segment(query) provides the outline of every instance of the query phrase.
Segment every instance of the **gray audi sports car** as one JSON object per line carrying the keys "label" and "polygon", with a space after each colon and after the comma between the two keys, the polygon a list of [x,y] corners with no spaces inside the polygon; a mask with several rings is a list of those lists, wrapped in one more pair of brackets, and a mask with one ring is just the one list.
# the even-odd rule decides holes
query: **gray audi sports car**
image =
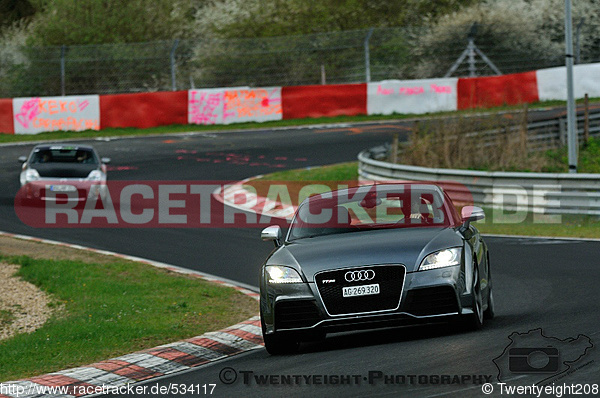
{"label": "gray audi sports car", "polygon": [[411,183],[366,186],[335,191],[312,196],[300,204],[285,238],[279,226],[267,227],[261,234],[263,240],[273,241],[276,247],[261,267],[260,282],[260,308],[263,336],[267,351],[272,354],[292,353],[299,347],[299,342],[323,338],[329,333],[343,331],[442,321],[455,321],[471,329],[480,329],[485,318],[493,318],[494,306],[488,249],[479,232],[470,222],[485,218],[483,209],[473,206],[464,206],[460,216],[448,195],[438,185]]}

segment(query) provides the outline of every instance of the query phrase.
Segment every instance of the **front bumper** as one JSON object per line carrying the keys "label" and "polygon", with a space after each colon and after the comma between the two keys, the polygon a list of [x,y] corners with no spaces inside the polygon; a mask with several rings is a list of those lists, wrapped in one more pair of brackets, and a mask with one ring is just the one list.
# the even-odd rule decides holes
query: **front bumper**
{"label": "front bumper", "polygon": [[465,288],[465,273],[461,266],[454,266],[434,270],[406,273],[399,303],[394,309],[332,315],[323,300],[315,282],[281,285],[263,283],[261,290],[261,312],[266,333],[317,334],[384,327],[409,325],[441,321],[451,316],[471,313],[472,301],[470,293]]}
{"label": "front bumper", "polygon": [[[94,181],[88,181],[84,179],[65,179],[61,180],[51,179],[41,179],[36,181],[28,183],[21,187],[20,197],[24,199],[51,203],[74,202],[84,202],[89,199],[96,198],[100,196],[104,197],[107,191],[106,180]],[[52,187],[61,187],[60,190],[53,191]]]}

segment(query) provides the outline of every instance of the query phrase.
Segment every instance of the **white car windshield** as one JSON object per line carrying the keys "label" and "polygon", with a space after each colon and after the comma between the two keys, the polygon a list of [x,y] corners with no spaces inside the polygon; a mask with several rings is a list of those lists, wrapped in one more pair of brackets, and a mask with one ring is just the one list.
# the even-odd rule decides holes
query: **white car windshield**
{"label": "white car windshield", "polygon": [[92,164],[97,164],[98,162],[94,153],[92,150],[79,148],[48,148],[46,149],[39,149],[34,152],[31,159],[31,164],[40,163],[69,163]]}

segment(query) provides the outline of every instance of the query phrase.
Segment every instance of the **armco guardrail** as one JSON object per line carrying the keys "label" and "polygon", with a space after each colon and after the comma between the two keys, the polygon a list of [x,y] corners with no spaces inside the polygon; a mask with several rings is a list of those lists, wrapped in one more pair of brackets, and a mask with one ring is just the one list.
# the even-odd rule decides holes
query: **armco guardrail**
{"label": "armco guardrail", "polygon": [[600,215],[600,174],[493,172],[421,167],[387,163],[381,160],[387,155],[389,146],[381,146],[362,151],[358,156],[359,164],[359,178],[363,181],[382,181],[401,180],[443,182],[451,182],[444,187],[453,199],[464,197],[465,193],[472,195],[472,199],[475,204],[512,211],[519,210],[528,210],[535,213]]}

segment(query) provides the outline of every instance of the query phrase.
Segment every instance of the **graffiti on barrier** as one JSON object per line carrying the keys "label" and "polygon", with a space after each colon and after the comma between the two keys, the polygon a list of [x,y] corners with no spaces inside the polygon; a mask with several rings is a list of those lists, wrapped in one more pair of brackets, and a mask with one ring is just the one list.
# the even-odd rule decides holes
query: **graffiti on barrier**
{"label": "graffiti on barrier", "polygon": [[444,86],[433,84],[427,86],[399,87],[397,91],[393,88],[385,88],[380,83],[377,87],[376,95],[384,95],[386,96],[395,94],[406,95],[416,95],[423,94],[427,92],[437,94],[450,94],[454,91],[452,86]]}
{"label": "graffiti on barrier", "polygon": [[238,122],[278,120],[282,118],[281,93],[281,88],[259,88],[253,89],[245,88],[243,89],[190,90],[188,97],[188,120],[190,124],[226,124]]}
{"label": "graffiti on barrier", "polygon": [[91,129],[96,130],[100,130],[99,113],[99,96],[78,96],[76,97],[52,97],[14,98],[14,111],[15,133],[20,134],[34,134],[47,131],[65,130],[78,131]]}
{"label": "graffiti on barrier", "polygon": [[20,113],[15,115],[15,121],[22,125],[22,126],[26,128],[30,126],[29,125],[36,117],[39,113],[39,104],[40,98],[32,98],[21,105]]}
{"label": "graffiti on barrier", "polygon": [[439,79],[403,80],[390,80],[379,82],[368,83],[367,90],[367,110],[368,114],[391,114],[395,113],[412,114],[421,114],[430,112],[451,111],[456,109],[457,93],[457,78],[441,78]]}
{"label": "graffiti on barrier", "polygon": [[218,91],[212,92],[191,90],[189,94],[189,102],[188,106],[189,114],[189,120],[190,124],[199,124],[203,125],[216,124],[222,113],[218,111],[220,106],[222,108],[223,93]]}

